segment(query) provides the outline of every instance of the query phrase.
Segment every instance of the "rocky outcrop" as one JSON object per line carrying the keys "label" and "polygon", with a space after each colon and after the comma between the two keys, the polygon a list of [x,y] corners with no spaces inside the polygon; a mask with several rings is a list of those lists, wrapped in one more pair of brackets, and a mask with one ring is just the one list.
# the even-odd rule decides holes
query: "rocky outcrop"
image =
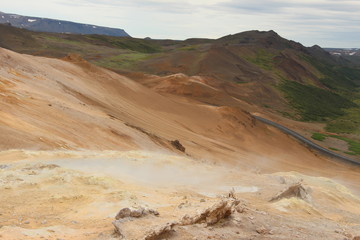
{"label": "rocky outcrop", "polygon": [[185,152],[185,147],[181,144],[179,140],[175,140],[170,142],[173,147],[182,152]]}
{"label": "rocky outcrop", "polygon": [[163,236],[172,232],[175,225],[177,225],[177,223],[175,222],[172,222],[168,223],[164,224],[166,225],[162,225],[150,231],[145,235],[144,240],[156,240]]}
{"label": "rocky outcrop", "polygon": [[182,219],[179,224],[182,225],[188,225],[200,223],[205,223],[208,225],[212,225],[229,216],[230,216],[234,208],[238,203],[239,205],[239,200],[233,198],[229,198],[227,199],[223,199],[219,202],[197,214],[193,215],[194,216],[185,215]]}
{"label": "rocky outcrop", "polygon": [[115,228],[115,233],[119,235],[119,237],[126,239],[126,237],[124,233],[123,232],[122,227],[123,223],[133,220],[135,218],[140,218],[149,215],[158,216],[159,214],[157,210],[155,210],[147,208],[140,207],[135,209],[133,208],[124,208],[120,210],[117,214],[115,218],[116,220],[112,222]]}
{"label": "rocky outcrop", "polygon": [[130,208],[124,208],[119,211],[115,218],[117,220],[127,218],[129,217],[134,218],[138,218],[151,214],[157,216],[159,215],[158,211],[151,209],[141,207],[136,209]]}
{"label": "rocky outcrop", "polygon": [[[240,201],[236,199],[233,192],[230,192],[230,194],[213,205],[196,214],[192,215],[187,214],[180,219],[182,220],[169,222],[155,227],[146,232],[142,240],[155,240],[166,235],[170,235],[174,231],[175,226],[186,226],[196,224],[202,224],[204,223],[208,226],[213,225],[219,222],[219,221],[228,217],[236,210],[236,206],[239,205]],[[123,239],[127,239],[122,228],[125,222],[136,220],[134,219],[149,216],[158,216],[159,214],[156,210],[144,208],[133,209],[129,208],[124,208],[119,211],[113,224],[115,228],[115,232]]]}
{"label": "rocky outcrop", "polygon": [[307,202],[311,202],[311,197],[308,191],[308,190],[305,189],[301,183],[297,183],[290,186],[281,192],[279,193],[271,199],[270,198],[270,202],[272,202],[280,200],[286,198],[291,198],[293,197],[301,199]]}

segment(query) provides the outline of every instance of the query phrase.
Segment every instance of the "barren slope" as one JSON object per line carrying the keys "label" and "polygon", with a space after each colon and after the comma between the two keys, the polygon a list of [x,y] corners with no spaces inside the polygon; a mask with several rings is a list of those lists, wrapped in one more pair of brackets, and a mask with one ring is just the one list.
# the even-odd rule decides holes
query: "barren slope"
{"label": "barren slope", "polygon": [[[103,150],[114,149],[118,150],[141,149],[173,149],[168,141],[179,140],[189,155],[198,158],[208,158],[217,159],[220,153],[221,162],[228,161],[242,165],[253,164],[256,158],[249,160],[248,156],[255,155],[261,157],[266,155],[275,164],[282,162],[285,155],[292,156],[293,164],[304,165],[303,162],[313,162],[317,157],[287,136],[256,121],[246,112],[236,108],[211,106],[181,102],[162,96],[140,85],[129,79],[107,70],[96,67],[75,56],[69,57],[64,60],[49,59],[18,54],[2,49],[1,53],[2,109],[2,148],[53,149],[65,148],[70,149],[99,149]],[[268,169],[274,169],[270,164],[264,163]],[[284,153],[283,149],[289,149]]]}
{"label": "barren slope", "polygon": [[[205,105],[196,101],[160,94],[128,78],[107,70],[94,66],[74,55],[61,60],[19,54],[0,48],[0,121],[1,125],[0,146],[0,180],[2,193],[0,197],[0,236],[6,239],[115,239],[111,223],[119,208],[143,206],[158,209],[160,217],[153,218],[149,216],[123,224],[123,231],[132,239],[139,239],[155,225],[177,220],[186,214],[192,215],[219,201],[219,196],[234,188],[235,196],[242,199],[244,210],[237,211],[230,219],[226,219],[211,227],[196,223],[188,226],[176,226],[174,239],[210,239],[313,239],[314,234],[321,239],[339,239],[360,234],[359,191],[360,171],[357,167],[318,156],[288,136],[255,120],[247,111],[257,110],[253,105],[220,94],[206,83],[206,79],[199,77],[188,78],[184,75],[162,78],[153,76],[145,81],[156,83],[153,88],[187,92],[202,97],[218,97],[228,102],[237,101],[242,108]],[[301,181],[311,196],[311,202],[294,196],[269,202],[280,190]],[[185,88],[179,88],[177,80],[185,82]],[[195,88],[186,88],[187,83],[194,84]]]}

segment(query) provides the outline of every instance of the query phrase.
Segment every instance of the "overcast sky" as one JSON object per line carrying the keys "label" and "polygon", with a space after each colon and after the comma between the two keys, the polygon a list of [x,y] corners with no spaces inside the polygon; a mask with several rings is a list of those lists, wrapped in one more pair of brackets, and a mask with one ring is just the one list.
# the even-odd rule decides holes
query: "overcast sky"
{"label": "overcast sky", "polygon": [[284,37],[301,43],[307,46],[317,44],[323,47],[353,47],[360,48],[360,0],[70,0],[13,0],[7,1],[1,0],[0,11],[30,16],[43,17],[121,28],[134,37],[141,37],[183,39],[194,37],[216,38],[227,35],[249,30],[274,30]]}

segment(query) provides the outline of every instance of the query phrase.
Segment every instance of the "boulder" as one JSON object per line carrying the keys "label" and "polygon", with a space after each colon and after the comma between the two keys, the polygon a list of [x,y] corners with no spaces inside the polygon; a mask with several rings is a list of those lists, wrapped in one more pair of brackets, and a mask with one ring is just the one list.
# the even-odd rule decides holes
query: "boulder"
{"label": "boulder", "polygon": [[158,216],[159,215],[158,211],[151,209],[141,207],[136,209],[132,208],[124,208],[119,211],[115,218],[117,220],[130,217],[133,218],[139,218],[151,214],[149,215],[153,215]]}
{"label": "boulder", "polygon": [[199,213],[194,215],[194,216],[185,215],[180,222],[180,225],[188,225],[200,223],[205,223],[209,226],[215,224],[221,220],[231,215],[233,209],[239,202],[238,200],[231,198],[227,198],[229,199],[223,199],[219,202],[208,208]]}
{"label": "boulder", "polygon": [[290,198],[295,197],[303,200],[307,202],[311,202],[311,197],[309,193],[303,186],[301,183],[297,183],[288,187],[284,190],[273,197],[270,201],[271,202],[277,201],[286,198]]}

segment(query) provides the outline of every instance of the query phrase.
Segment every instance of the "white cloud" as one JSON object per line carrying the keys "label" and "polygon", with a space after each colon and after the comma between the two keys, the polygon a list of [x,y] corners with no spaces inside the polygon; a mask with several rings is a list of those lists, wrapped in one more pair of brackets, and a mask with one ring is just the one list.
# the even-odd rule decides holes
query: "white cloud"
{"label": "white cloud", "polygon": [[325,47],[331,46],[336,47],[359,47],[360,1],[356,0],[262,0],[182,0],[74,0],[70,1],[66,0],[11,0],[1,3],[2,11],[27,15],[61,19],[99,25],[122,28],[135,37],[169,38],[182,39],[193,37],[203,37],[216,38],[225,35],[253,29],[264,30],[273,29],[283,36],[308,45],[318,44]]}

